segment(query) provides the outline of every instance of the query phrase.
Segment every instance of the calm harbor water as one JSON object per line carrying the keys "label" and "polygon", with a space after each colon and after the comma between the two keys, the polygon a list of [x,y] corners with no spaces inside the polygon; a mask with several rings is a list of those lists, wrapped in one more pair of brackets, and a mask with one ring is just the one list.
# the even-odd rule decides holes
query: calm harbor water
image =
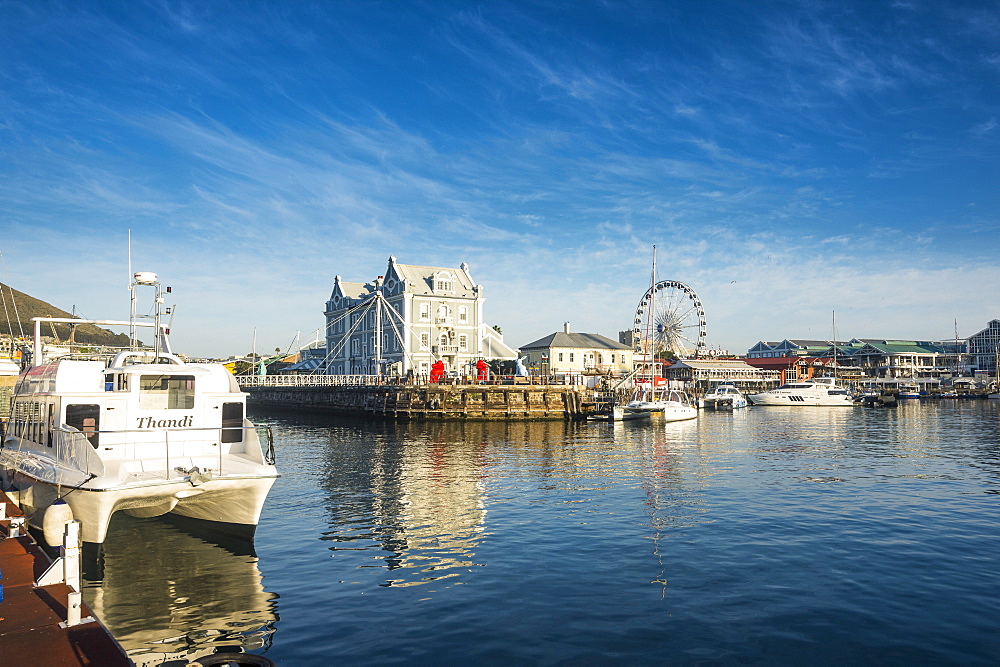
{"label": "calm harbor water", "polygon": [[735,414],[706,412],[693,422],[596,424],[532,423],[405,424],[268,413],[252,415],[275,430],[281,477],[268,500],[252,553],[215,546],[158,520],[114,518],[102,575],[93,575],[84,596],[139,663],[157,664],[178,651],[239,643],[281,665],[372,664],[998,664],[1000,652],[1000,401],[942,401],[905,403],[897,409],[753,408]]}

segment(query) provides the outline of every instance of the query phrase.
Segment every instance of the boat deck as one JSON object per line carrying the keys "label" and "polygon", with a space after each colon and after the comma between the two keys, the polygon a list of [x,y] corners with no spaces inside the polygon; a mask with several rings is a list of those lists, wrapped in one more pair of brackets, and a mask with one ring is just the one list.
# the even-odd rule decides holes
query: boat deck
{"label": "boat deck", "polygon": [[[68,596],[72,589],[64,583],[42,586],[34,585],[51,563],[48,556],[29,534],[11,537],[11,520],[23,516],[19,508],[0,490],[0,503],[5,504],[5,519],[0,520],[0,626],[0,653],[3,663],[14,665],[98,665],[105,666],[132,665],[122,648],[99,621],[93,620],[71,627],[60,627],[66,620]],[[85,606],[80,610],[83,619],[93,616]]]}

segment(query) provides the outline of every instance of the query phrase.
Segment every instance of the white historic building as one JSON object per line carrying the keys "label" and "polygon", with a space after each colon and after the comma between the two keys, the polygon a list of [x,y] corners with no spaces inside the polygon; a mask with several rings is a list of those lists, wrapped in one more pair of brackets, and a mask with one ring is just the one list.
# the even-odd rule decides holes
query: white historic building
{"label": "white historic building", "polygon": [[486,323],[483,316],[483,287],[474,283],[464,262],[458,269],[400,264],[390,256],[385,274],[368,283],[346,282],[337,274],[331,296],[326,305],[326,353],[325,370],[327,374],[406,375],[411,373],[428,374],[434,361],[444,361],[446,372],[467,375],[475,374],[474,365],[478,359],[516,359],[516,352],[503,343],[502,335]]}
{"label": "white historic building", "polygon": [[599,334],[571,333],[567,321],[564,325],[564,331],[551,334],[541,339],[520,347],[520,352],[526,357],[526,365],[544,374],[559,374],[593,372],[618,375],[633,371],[633,350],[628,346],[614,341]]}

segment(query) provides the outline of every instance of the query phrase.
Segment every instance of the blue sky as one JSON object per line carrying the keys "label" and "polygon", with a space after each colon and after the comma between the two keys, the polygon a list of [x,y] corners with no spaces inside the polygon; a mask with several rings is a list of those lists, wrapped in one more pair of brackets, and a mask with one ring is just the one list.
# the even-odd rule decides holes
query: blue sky
{"label": "blue sky", "polygon": [[281,348],[320,329],[335,276],[363,282],[383,273],[390,254],[403,263],[456,267],[464,261],[485,289],[487,317],[516,348],[570,324],[573,330],[615,337],[631,326],[637,304],[649,282],[653,244],[657,246],[658,278],[682,281],[699,293],[707,313],[709,345],[742,352],[759,340],[830,337],[834,310],[839,337],[939,339],[975,333],[1000,312],[1000,4],[990,2],[723,2],[222,2],[124,1],[58,2],[1,0],[0,10],[0,249],[5,262],[4,283],[92,319],[127,316],[127,234],[132,230],[132,268],[155,271],[175,289],[174,347],[191,354],[221,356],[249,351],[255,330],[258,350]]}

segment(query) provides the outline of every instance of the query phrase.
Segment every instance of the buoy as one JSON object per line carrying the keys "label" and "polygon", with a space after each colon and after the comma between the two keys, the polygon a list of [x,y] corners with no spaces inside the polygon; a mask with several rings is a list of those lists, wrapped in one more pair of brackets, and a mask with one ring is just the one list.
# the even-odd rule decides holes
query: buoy
{"label": "buoy", "polygon": [[74,520],[74,516],[72,508],[63,500],[59,498],[44,511],[42,527],[43,527],[43,535],[47,544],[52,547],[58,547],[62,545],[65,528],[66,523]]}

